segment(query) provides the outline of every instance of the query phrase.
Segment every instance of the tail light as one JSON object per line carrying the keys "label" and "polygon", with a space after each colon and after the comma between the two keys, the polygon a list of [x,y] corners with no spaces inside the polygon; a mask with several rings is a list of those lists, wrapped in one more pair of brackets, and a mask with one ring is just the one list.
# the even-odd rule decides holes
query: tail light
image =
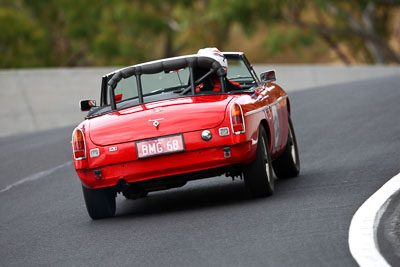
{"label": "tail light", "polygon": [[74,130],[72,138],[72,147],[74,156],[76,160],[81,160],[86,158],[86,146],[83,132],[82,131],[82,130],[77,128],[77,129]]}
{"label": "tail light", "polygon": [[232,130],[234,134],[238,134],[246,132],[245,131],[245,126],[243,114],[241,106],[237,103],[234,103],[231,107],[231,118]]}

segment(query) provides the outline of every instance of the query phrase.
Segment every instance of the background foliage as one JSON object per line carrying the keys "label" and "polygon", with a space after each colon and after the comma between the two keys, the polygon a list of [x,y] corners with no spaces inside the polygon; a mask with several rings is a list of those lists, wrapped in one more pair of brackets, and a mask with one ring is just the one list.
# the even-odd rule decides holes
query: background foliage
{"label": "background foliage", "polygon": [[359,63],[400,63],[400,0],[255,0],[251,1],[233,0],[220,1],[216,0],[107,0],[0,0],[0,68],[49,66],[128,65],[147,60],[196,52],[199,48],[207,46],[216,46],[222,50],[245,51],[252,60],[257,62],[300,63],[314,63],[341,62],[346,64]]}

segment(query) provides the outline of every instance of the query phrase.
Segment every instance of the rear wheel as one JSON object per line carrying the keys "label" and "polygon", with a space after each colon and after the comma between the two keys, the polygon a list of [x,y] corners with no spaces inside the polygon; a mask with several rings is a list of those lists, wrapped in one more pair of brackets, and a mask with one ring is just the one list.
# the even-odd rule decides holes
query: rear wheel
{"label": "rear wheel", "polygon": [[83,193],[88,213],[91,218],[95,220],[100,219],[111,217],[115,216],[116,206],[116,202],[115,191],[111,188],[88,189],[82,185]]}
{"label": "rear wheel", "polygon": [[265,130],[261,124],[259,130],[258,142],[257,147],[256,156],[253,162],[245,167],[244,172],[244,178],[246,187],[251,196],[256,197],[260,197],[272,195],[274,190],[274,181],[272,169],[269,149],[268,140]]}
{"label": "rear wheel", "polygon": [[295,134],[293,125],[290,116],[288,119],[289,129],[288,138],[285,150],[273,163],[273,168],[275,173],[278,178],[290,178],[298,176],[300,169],[300,162],[298,148]]}

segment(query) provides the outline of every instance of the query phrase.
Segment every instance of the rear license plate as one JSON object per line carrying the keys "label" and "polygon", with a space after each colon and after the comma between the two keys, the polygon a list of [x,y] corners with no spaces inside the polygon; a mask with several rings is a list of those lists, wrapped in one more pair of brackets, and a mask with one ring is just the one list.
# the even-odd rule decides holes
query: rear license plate
{"label": "rear license plate", "polygon": [[184,151],[184,146],[183,139],[182,135],[174,135],[172,136],[162,137],[154,139],[144,140],[136,142],[136,147],[138,158],[142,158],[171,153],[177,152]]}

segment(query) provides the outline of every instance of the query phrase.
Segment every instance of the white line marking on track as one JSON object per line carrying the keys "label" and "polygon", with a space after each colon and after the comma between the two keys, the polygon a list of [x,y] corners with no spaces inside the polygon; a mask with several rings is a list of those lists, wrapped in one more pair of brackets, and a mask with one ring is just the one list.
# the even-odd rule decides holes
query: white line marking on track
{"label": "white line marking on track", "polygon": [[72,165],[72,161],[69,161],[62,164],[47,170],[36,173],[28,176],[0,190],[0,193],[3,193],[13,188],[14,187],[18,186],[27,182],[33,181],[46,177],[51,174],[60,169],[67,166]]}
{"label": "white line marking on track", "polygon": [[400,173],[399,173],[387,182],[367,200],[363,204],[354,215],[351,222],[349,232],[349,243],[350,251],[353,257],[360,266],[378,266],[382,267],[386,266],[390,266],[380,253],[377,246],[377,238],[376,231],[380,220],[387,206],[392,195],[394,195],[400,188]]}

